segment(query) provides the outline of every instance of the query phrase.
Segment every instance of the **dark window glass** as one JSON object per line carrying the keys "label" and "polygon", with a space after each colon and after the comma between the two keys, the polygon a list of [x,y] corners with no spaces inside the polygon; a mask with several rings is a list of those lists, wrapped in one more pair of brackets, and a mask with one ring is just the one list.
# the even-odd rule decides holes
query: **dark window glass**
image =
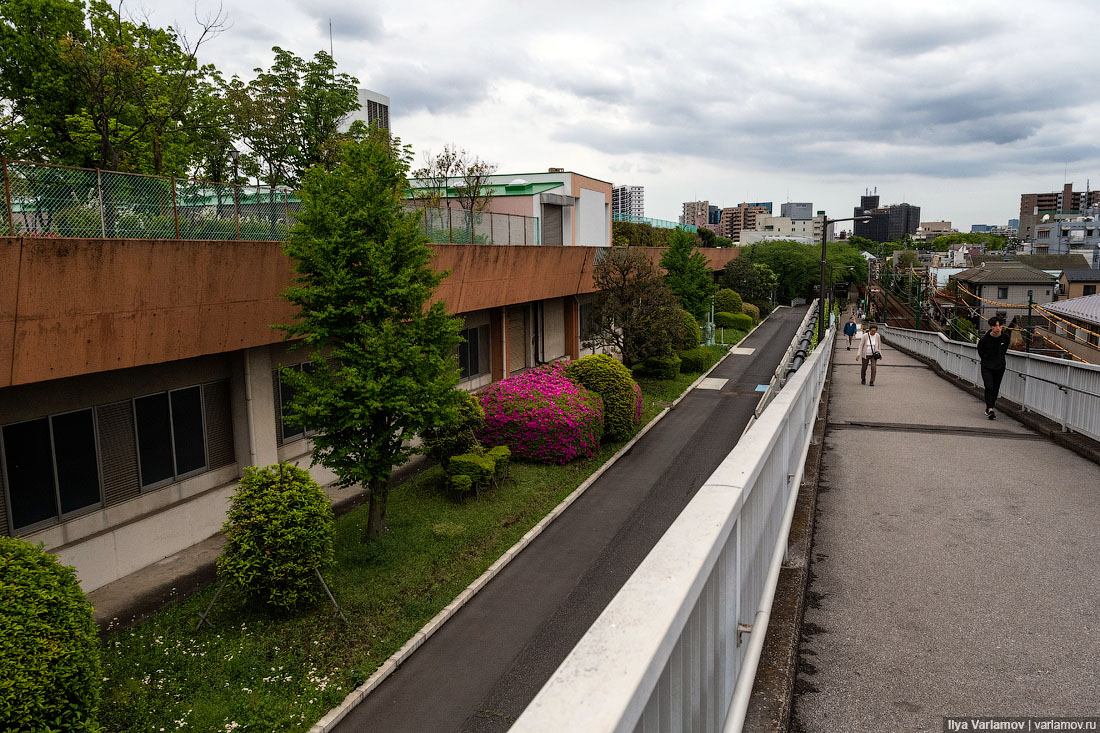
{"label": "dark window glass", "polygon": [[491,356],[490,353],[490,327],[487,325],[483,325],[478,328],[479,340],[478,363],[480,368],[478,374],[490,371]]}
{"label": "dark window glass", "polygon": [[1008,296],[1008,288],[999,287],[997,291],[997,295],[998,299],[1006,299]]}
{"label": "dark window glass", "polygon": [[161,393],[134,399],[138,440],[139,458],[142,486],[148,486],[174,477],[171,437],[171,425],[168,393]]}
{"label": "dark window glass", "polygon": [[48,418],[34,420],[5,426],[3,430],[4,451],[7,473],[7,484],[14,530],[57,517],[57,511],[51,446]]}
{"label": "dark window glass", "polygon": [[61,505],[61,513],[65,514],[100,502],[100,485],[92,410],[83,410],[51,417],[58,483]]}
{"label": "dark window glass", "polygon": [[201,395],[200,387],[196,386],[171,392],[171,408],[176,465],[176,475],[183,475],[205,467],[206,458]]}
{"label": "dark window glass", "polygon": [[282,416],[282,433],[284,442],[303,436],[305,431],[302,426],[295,423],[288,419],[287,414],[288,407],[293,400],[296,394],[297,389],[286,380],[282,378],[282,374],[288,370],[296,370],[300,368],[299,366],[290,366],[280,372],[280,413]]}
{"label": "dark window glass", "polygon": [[1083,295],[1092,295],[1096,294],[1096,285],[1083,285]]}
{"label": "dark window glass", "polygon": [[478,374],[478,362],[479,348],[478,329],[472,328],[461,331],[460,335],[465,341],[459,345],[459,356],[460,378],[464,379]]}

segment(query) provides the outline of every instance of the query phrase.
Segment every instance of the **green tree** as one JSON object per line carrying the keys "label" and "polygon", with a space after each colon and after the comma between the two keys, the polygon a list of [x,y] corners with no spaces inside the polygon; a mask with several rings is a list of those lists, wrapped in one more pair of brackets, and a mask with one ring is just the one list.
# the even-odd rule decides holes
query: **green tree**
{"label": "green tree", "polygon": [[917,254],[914,250],[903,250],[898,256],[897,262],[898,267],[907,269],[911,267],[915,267],[919,265],[919,258]]}
{"label": "green tree", "polygon": [[707,257],[695,249],[697,240],[693,234],[681,229],[675,229],[670,236],[668,249],[662,255],[660,264],[666,271],[666,281],[671,291],[679,297],[683,308],[700,320],[705,316],[716,288]]}
{"label": "green tree", "polygon": [[721,278],[723,286],[739,293],[744,301],[748,302],[760,300],[770,301],[778,283],[776,275],[766,264],[753,262],[750,248],[741,249],[740,256],[727,263],[723,270]]}
{"label": "green tree", "polygon": [[639,251],[628,247],[610,249],[600,255],[592,273],[597,293],[589,326],[592,334],[585,342],[585,347],[614,349],[622,355],[624,364],[631,366],[651,357],[670,358],[673,352],[673,336],[678,330],[680,305],[652,261]]}
{"label": "green tree", "polygon": [[88,163],[76,149],[70,136],[66,119],[80,111],[79,97],[73,93],[76,83],[72,70],[61,56],[62,42],[69,38],[81,43],[87,36],[82,5],[68,0],[0,0],[0,55],[4,60],[0,67],[0,99],[6,100],[10,115],[0,140],[0,154],[9,158],[77,165]]}
{"label": "green tree", "polygon": [[407,439],[456,420],[458,369],[455,355],[462,321],[447,314],[440,301],[427,305],[443,276],[428,267],[432,253],[420,231],[416,214],[402,210],[409,156],[407,148],[381,128],[372,128],[365,141],[348,143],[341,150],[341,162],[330,172],[316,166],[306,174],[301,191],[302,206],[285,248],[296,264],[297,282],[285,295],[297,308],[297,321],[281,327],[289,338],[301,336],[311,355],[311,370],[288,370],[282,375],[297,389],[287,417],[306,428],[315,430],[313,460],[336,472],[339,486],[364,485],[370,492],[368,535],[375,538],[385,531],[388,478],[414,451]]}
{"label": "green tree", "polygon": [[301,172],[314,165],[320,165],[330,171],[338,161],[340,144],[348,138],[338,130],[350,113],[358,108],[358,80],[345,73],[336,73],[336,63],[328,53],[319,50],[310,61],[299,61],[299,132],[301,139],[297,164]]}

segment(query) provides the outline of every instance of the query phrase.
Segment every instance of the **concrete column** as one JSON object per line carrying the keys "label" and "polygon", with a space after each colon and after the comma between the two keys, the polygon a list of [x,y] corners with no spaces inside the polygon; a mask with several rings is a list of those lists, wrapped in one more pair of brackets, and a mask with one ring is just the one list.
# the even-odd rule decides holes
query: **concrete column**
{"label": "concrete column", "polygon": [[241,466],[250,465],[266,466],[278,462],[278,451],[275,415],[275,398],[272,375],[273,364],[269,346],[261,346],[237,352],[234,361],[232,385],[232,401],[235,447]]}

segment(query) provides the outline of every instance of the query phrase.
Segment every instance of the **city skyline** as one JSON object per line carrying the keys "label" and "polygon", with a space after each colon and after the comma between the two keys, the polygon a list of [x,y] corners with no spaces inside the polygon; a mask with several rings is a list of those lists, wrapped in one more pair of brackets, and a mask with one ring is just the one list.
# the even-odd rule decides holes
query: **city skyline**
{"label": "city skyline", "polygon": [[[1041,6],[1018,2],[927,3],[917,6],[859,2],[811,3],[791,0],[766,8],[730,8],[703,1],[672,9],[658,3],[638,3],[626,16],[609,7],[567,0],[562,12],[534,19],[524,6],[426,4],[412,17],[401,8],[372,1],[352,6],[328,0],[302,6],[285,0],[238,0],[226,9],[230,27],[203,48],[200,58],[229,76],[271,65],[273,44],[307,57],[331,45],[340,68],[392,100],[392,129],[416,152],[416,160],[453,142],[510,173],[561,167],[613,183],[645,186],[647,215],[675,220],[684,201],[705,199],[725,207],[748,201],[812,201],[831,216],[847,216],[865,190],[877,188],[883,204],[912,203],[932,220],[948,220],[962,232],[974,224],[1001,225],[1017,215],[1021,193],[1100,186],[1100,146],[1090,134],[1089,118],[1100,109],[1100,93],[1086,75],[1094,56],[1087,44],[1052,43],[1069,20],[1085,28],[1100,20],[1100,9],[1076,0],[1060,0]],[[195,10],[189,0],[169,0],[148,13],[151,23],[192,30]],[[199,16],[217,10],[200,2]]]}

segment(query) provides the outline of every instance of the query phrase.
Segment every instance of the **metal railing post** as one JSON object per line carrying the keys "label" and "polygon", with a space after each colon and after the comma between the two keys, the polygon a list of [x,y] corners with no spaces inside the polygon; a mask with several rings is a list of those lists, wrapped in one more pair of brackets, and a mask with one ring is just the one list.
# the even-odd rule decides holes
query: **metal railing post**
{"label": "metal railing post", "polygon": [[101,222],[101,237],[105,239],[105,221],[106,215],[104,203],[102,177],[102,170],[97,168],[96,170],[97,176],[97,182],[99,206]]}
{"label": "metal railing post", "polygon": [[170,177],[170,183],[172,194],[172,203],[174,219],[175,238],[178,240],[180,238],[179,231],[179,215],[177,201],[175,179],[174,177]]}
{"label": "metal railing post", "polygon": [[13,210],[11,198],[10,185],[7,161],[4,157],[2,160],[1,158],[3,170],[4,192],[6,204],[6,209],[8,220],[9,236],[15,236],[14,222],[13,217]]}
{"label": "metal railing post", "polygon": [[233,184],[234,202],[235,221],[236,241],[241,241],[240,231],[239,195],[239,186],[235,181]]}

